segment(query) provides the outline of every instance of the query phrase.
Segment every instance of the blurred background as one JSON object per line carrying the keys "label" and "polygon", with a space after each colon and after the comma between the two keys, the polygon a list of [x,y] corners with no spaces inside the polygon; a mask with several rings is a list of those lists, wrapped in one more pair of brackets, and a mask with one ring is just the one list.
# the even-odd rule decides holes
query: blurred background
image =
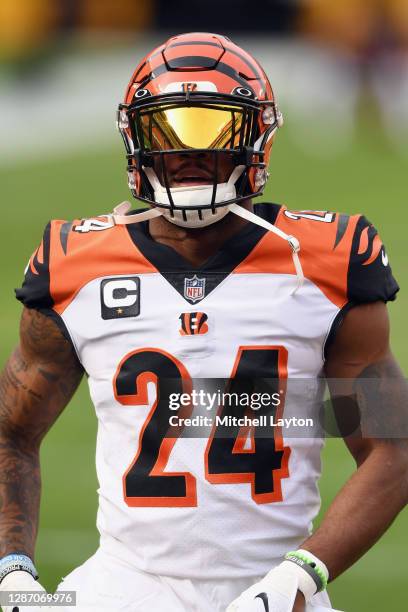
{"label": "blurred background", "polygon": [[[270,181],[264,200],[284,203],[291,208],[364,212],[379,229],[388,248],[392,268],[402,290],[396,302],[390,305],[394,351],[405,372],[408,368],[406,325],[408,272],[406,254],[408,147],[408,0],[266,0],[256,4],[242,0],[0,0],[0,139],[1,239],[3,286],[1,295],[0,356],[3,363],[16,341],[20,306],[13,298],[13,288],[20,284],[27,259],[37,245],[48,219],[82,217],[110,211],[119,201],[129,198],[126,182],[124,153],[115,126],[115,108],[137,63],[148,51],[171,35],[187,31],[210,31],[227,35],[258,58],[269,75],[286,121],[278,136],[272,156]],[[97,547],[95,524],[97,486],[94,467],[95,421],[85,383],[42,446],[43,492],[37,562],[43,583],[52,591],[63,576],[86,559]],[[371,552],[330,587],[334,606],[348,612],[390,612],[402,609],[408,596],[406,568],[403,563],[408,535],[408,517],[405,511]],[[321,489],[324,510],[353,469],[353,463],[339,440],[327,441]]]}

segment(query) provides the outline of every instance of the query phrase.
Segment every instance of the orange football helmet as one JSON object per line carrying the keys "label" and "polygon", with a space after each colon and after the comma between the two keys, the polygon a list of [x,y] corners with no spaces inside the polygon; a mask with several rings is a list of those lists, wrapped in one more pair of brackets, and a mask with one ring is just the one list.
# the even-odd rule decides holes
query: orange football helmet
{"label": "orange football helmet", "polygon": [[[273,136],[283,121],[276,104],[270,83],[262,68],[254,58],[223,35],[205,33],[190,33],[173,37],[146,56],[135,70],[127,88],[124,102],[118,107],[118,126],[126,148],[129,186],[134,197],[160,209],[170,221],[191,227],[202,226],[218,220],[228,212],[228,205],[262,194],[268,175],[267,170]],[[194,185],[172,187],[168,171],[170,155],[198,155],[205,152],[212,161],[212,184]],[[227,181],[218,183],[220,156],[227,156],[233,169]]]}

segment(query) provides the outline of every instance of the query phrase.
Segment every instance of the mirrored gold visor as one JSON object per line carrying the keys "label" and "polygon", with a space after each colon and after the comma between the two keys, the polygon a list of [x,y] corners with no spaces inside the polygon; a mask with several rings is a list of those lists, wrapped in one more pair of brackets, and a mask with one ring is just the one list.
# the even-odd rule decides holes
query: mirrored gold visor
{"label": "mirrored gold visor", "polygon": [[154,150],[191,149],[234,149],[239,147],[241,140],[241,133],[244,127],[244,110],[239,107],[195,107],[177,106],[179,107],[155,108],[140,112],[140,118],[142,134],[140,139],[145,149]]}

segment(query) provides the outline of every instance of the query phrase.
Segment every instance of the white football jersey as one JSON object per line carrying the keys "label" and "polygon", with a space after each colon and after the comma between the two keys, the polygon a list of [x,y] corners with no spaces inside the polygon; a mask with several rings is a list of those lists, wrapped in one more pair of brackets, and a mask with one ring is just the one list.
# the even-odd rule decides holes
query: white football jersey
{"label": "white football jersey", "polygon": [[[23,286],[16,294],[22,302],[54,318],[73,345],[88,376],[90,392],[98,420],[96,464],[99,483],[98,527],[102,543],[141,570],[170,577],[205,578],[261,576],[309,535],[320,504],[317,482],[320,474],[321,437],[313,435],[285,435],[285,426],[276,425],[286,413],[317,420],[322,388],[321,379],[327,345],[345,308],[353,303],[393,299],[398,288],[389,267],[384,265],[384,248],[375,230],[364,217],[318,212],[292,212],[275,204],[256,205],[255,212],[299,239],[305,283],[293,294],[296,278],[288,243],[264,229],[249,223],[201,267],[195,268],[169,247],[151,240],[147,223],[113,227],[104,217],[72,222],[54,221],[47,226],[42,244],[31,258]],[[248,425],[244,418],[251,410],[241,400],[256,390],[256,381],[263,381],[260,388],[278,393],[276,406],[252,412],[252,417],[265,414],[266,421]],[[236,406],[224,406],[213,398],[224,391],[242,393]],[[212,398],[212,408],[192,402],[192,391],[201,388]],[[301,390],[290,391],[290,380],[307,380]],[[223,417],[232,418],[229,430]]]}

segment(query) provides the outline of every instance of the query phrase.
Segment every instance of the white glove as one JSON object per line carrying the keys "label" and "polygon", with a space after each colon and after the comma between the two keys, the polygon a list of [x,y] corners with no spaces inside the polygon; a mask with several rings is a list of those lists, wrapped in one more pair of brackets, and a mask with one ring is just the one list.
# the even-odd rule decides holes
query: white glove
{"label": "white glove", "polygon": [[[286,562],[284,562],[269,572],[263,579],[247,589],[236,599],[228,606],[226,612],[292,612],[294,603],[298,589],[298,579],[295,573],[291,569],[286,567]],[[291,564],[295,568],[295,564]]]}
{"label": "white glove", "polygon": [[[31,574],[25,571],[17,570],[11,572],[4,577],[0,584],[0,592],[11,591],[19,592],[24,591],[36,591],[46,593],[45,589],[35,580]],[[3,612],[19,612],[19,605],[2,606]],[[23,605],[28,607],[30,603]],[[22,605],[21,609],[23,609]]]}
{"label": "white glove", "polygon": [[317,591],[316,583],[308,572],[298,565],[289,560],[285,560],[279,565],[268,573],[263,579],[246,590],[228,606],[227,612],[292,612],[293,607],[298,590],[302,592],[307,604]]}

